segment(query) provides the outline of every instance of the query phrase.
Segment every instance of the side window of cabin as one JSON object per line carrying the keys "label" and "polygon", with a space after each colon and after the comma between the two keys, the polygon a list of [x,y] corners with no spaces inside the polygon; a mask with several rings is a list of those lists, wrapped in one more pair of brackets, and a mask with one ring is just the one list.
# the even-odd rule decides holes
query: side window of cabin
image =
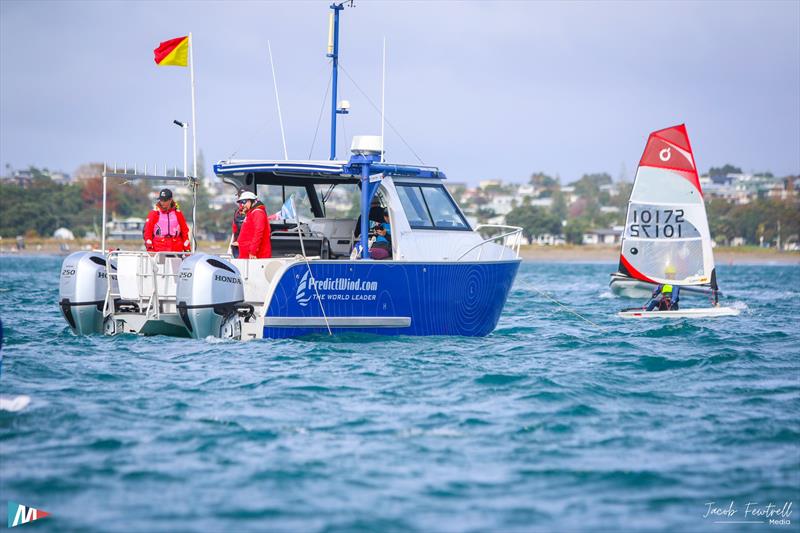
{"label": "side window of cabin", "polygon": [[435,227],[441,229],[468,229],[468,226],[458,211],[452,200],[442,186],[436,187],[421,187],[425,200],[434,222]]}
{"label": "side window of cabin", "polygon": [[413,186],[397,185],[397,191],[402,205],[408,219],[409,223],[412,228],[432,228],[433,224],[431,220],[419,187]]}
{"label": "side window of cabin", "polygon": [[468,230],[469,226],[461,215],[450,196],[441,185],[396,184],[397,191],[411,227],[415,228],[453,230]]}

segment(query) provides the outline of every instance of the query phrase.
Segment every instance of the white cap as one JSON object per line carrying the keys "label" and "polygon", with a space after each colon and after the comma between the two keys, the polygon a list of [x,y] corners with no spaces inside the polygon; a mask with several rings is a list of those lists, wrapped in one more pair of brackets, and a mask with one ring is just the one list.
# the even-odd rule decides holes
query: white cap
{"label": "white cap", "polygon": [[240,192],[240,193],[237,201],[252,200],[257,200],[257,196],[252,192],[248,190]]}

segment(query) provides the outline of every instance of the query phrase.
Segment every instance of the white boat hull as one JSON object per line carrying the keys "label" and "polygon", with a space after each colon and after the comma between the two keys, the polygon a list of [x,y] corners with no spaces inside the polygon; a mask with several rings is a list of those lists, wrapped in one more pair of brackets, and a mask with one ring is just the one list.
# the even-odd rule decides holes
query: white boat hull
{"label": "white boat hull", "polygon": [[711,318],[731,316],[736,316],[740,314],[740,310],[729,307],[713,307],[711,308],[694,308],[663,311],[646,311],[642,309],[630,309],[619,312],[617,316],[627,319],[634,319],[657,318],[665,319],[688,318]]}
{"label": "white boat hull", "polygon": [[634,298],[638,299],[649,298],[656,287],[656,285],[631,278],[623,277],[616,274],[611,274],[611,281],[609,286],[612,293],[618,296],[629,298]]}
{"label": "white boat hull", "polygon": [[[657,285],[625,276],[615,273],[611,275],[609,287],[614,295],[626,298],[639,299],[645,299],[650,298]],[[708,297],[712,296],[711,289],[703,286],[681,286],[681,297],[693,294],[700,295]],[[721,297],[722,293],[718,291],[718,296]]]}

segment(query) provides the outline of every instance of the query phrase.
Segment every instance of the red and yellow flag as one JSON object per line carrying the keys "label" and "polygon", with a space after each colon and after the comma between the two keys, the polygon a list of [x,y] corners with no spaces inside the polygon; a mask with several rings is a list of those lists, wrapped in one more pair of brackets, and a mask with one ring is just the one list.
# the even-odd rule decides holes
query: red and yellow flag
{"label": "red and yellow flag", "polygon": [[184,67],[188,66],[188,58],[189,36],[184,36],[165,41],[160,43],[158,47],[154,49],[154,59],[156,64],[160,66],[180,66]]}

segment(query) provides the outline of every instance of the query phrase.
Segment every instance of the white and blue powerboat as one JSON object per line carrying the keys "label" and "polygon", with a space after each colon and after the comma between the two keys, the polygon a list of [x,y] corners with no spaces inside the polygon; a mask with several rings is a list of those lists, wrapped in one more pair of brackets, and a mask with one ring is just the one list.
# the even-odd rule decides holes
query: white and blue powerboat
{"label": "white and blue powerboat", "polygon": [[[140,251],[78,252],[67,257],[62,264],[59,304],[66,319],[75,334],[106,333],[162,334],[198,338],[212,337],[242,339],[294,337],[317,333],[362,332],[389,335],[445,335],[484,336],[494,331],[520,265],[520,227],[471,225],[445,186],[445,173],[434,167],[386,163],[381,136],[354,136],[349,160],[335,160],[336,118],[336,72],[338,60],[338,18],[344,4],[333,4],[331,45],[328,56],[332,58],[331,161],[241,160],[221,161],[213,167],[217,176],[238,190],[244,188],[262,196],[279,191],[287,197],[285,218],[271,222],[272,257],[268,259],[239,259],[229,255],[154,253]],[[335,215],[325,204],[337,187],[358,191],[359,217]],[[378,261],[370,258],[373,222],[383,222],[387,211],[391,230],[391,257]],[[105,171],[103,179],[132,176],[116,171]],[[198,181],[191,177],[182,179],[194,187]],[[162,180],[166,176],[139,176]]]}

